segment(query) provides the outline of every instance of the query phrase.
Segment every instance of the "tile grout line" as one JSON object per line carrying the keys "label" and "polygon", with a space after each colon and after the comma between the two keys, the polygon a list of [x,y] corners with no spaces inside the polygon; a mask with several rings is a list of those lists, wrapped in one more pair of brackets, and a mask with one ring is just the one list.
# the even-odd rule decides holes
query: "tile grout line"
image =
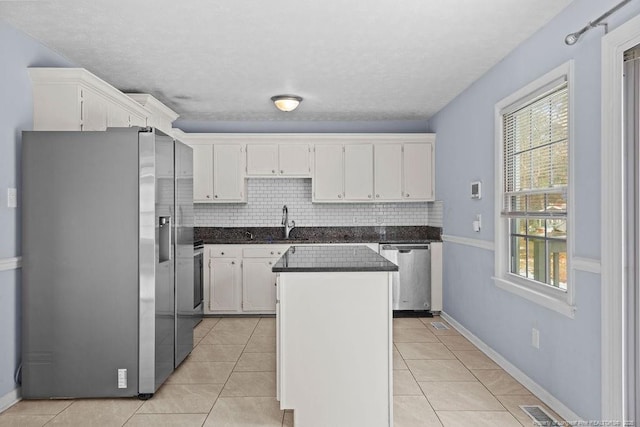
{"label": "tile grout line", "polygon": [[[247,345],[254,333],[260,321],[260,317],[255,325],[250,334],[248,339],[234,364],[230,372],[228,377],[223,385],[205,419],[204,425],[214,409],[216,404],[220,398],[222,393],[233,373],[235,368],[237,365],[245,350]],[[219,323],[217,321],[216,325]]]}

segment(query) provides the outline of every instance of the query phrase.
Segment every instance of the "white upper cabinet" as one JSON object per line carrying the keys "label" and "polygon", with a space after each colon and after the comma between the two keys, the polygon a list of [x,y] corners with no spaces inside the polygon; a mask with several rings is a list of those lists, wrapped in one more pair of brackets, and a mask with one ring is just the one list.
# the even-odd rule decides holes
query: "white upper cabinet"
{"label": "white upper cabinet", "polygon": [[214,144],[213,186],[214,192],[214,200],[219,201],[235,202],[246,201],[245,196],[246,192],[244,187],[243,170],[243,146],[236,144]]}
{"label": "white upper cabinet", "polygon": [[[303,143],[247,143],[247,176],[252,177],[309,177],[311,173],[310,164],[310,148],[309,144]],[[253,139],[261,139],[254,135]]]}
{"label": "white upper cabinet", "polygon": [[395,144],[379,143],[374,145],[374,177],[375,201],[398,201],[402,199],[402,180],[403,176],[402,165],[402,144]]}
{"label": "white upper cabinet", "polygon": [[213,145],[211,144],[206,145],[201,144],[197,145],[192,145],[193,153],[193,180],[194,202],[209,202],[213,201]]}
{"label": "white upper cabinet", "polygon": [[434,177],[433,144],[415,143],[405,143],[403,146],[403,175],[404,181],[403,198],[406,200],[434,200]]}
{"label": "white upper cabinet", "polygon": [[153,115],[150,111],[114,87],[84,69],[78,68],[28,68],[33,88],[34,119],[33,126],[34,130],[57,130],[102,131],[109,127],[147,126],[147,119]]}
{"label": "white upper cabinet", "polygon": [[279,171],[278,160],[278,144],[247,144],[247,176],[272,176],[277,175]]}
{"label": "white upper cabinet", "polygon": [[179,139],[193,149],[194,203],[246,203],[247,199],[245,173],[245,148],[242,144],[219,143],[209,134],[196,134],[180,133]]}
{"label": "white upper cabinet", "polygon": [[58,130],[101,131],[111,127],[152,126],[171,136],[171,124],[179,115],[148,94],[125,94],[86,70],[81,68],[28,68],[33,87],[34,113],[33,130]]}
{"label": "white upper cabinet", "polygon": [[[150,126],[158,129],[168,135],[172,136],[173,131],[172,124],[179,116],[178,114],[166,106],[149,94],[135,93],[127,93],[126,95],[148,110],[151,114],[146,121],[146,126]],[[144,126],[139,117],[131,116],[131,126]]]}
{"label": "white upper cabinet", "polygon": [[344,195],[346,200],[350,200],[369,201],[373,200],[374,190],[374,178],[373,173],[374,169],[373,144],[346,144],[344,147]]}
{"label": "white upper cabinet", "polygon": [[[378,202],[422,202],[434,200],[434,162],[433,149],[435,141],[435,134],[414,134],[410,135],[390,134],[356,134],[352,135],[326,135],[314,146],[313,202],[338,202],[355,203]],[[341,143],[330,143],[332,139],[341,139]]]}
{"label": "white upper cabinet", "polygon": [[344,179],[343,162],[343,144],[317,144],[315,147],[315,158],[313,182],[313,201],[342,201],[344,198],[344,188],[343,183]]}
{"label": "white upper cabinet", "polygon": [[281,176],[287,176],[310,177],[311,175],[310,159],[311,155],[311,150],[309,144],[303,143],[281,143],[278,147],[279,172]]}

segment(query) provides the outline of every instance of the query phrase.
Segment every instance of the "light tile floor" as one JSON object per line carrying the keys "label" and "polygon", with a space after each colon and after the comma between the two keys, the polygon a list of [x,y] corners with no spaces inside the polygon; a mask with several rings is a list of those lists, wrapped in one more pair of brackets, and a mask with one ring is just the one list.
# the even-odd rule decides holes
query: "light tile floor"
{"label": "light tile floor", "polygon": [[[0,426],[166,426],[293,427],[293,413],[279,409],[276,398],[275,318],[206,318],[195,330],[195,347],[193,352],[149,401],[135,399],[91,399],[40,401],[21,401],[0,415]],[[437,330],[430,323],[444,320],[439,318],[394,318],[394,426],[399,427],[438,426],[450,427],[485,426],[530,426],[534,425],[518,405],[542,405],[560,421],[560,416],[552,412],[525,388],[482,353],[454,329]]]}

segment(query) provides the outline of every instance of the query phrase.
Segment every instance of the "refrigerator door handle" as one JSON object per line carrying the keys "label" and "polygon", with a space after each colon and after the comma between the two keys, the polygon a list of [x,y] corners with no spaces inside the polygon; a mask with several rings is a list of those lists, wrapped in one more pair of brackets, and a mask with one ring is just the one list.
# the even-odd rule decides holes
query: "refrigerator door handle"
{"label": "refrigerator door handle", "polygon": [[160,263],[172,260],[172,230],[171,223],[172,221],[171,216],[159,216],[159,261]]}

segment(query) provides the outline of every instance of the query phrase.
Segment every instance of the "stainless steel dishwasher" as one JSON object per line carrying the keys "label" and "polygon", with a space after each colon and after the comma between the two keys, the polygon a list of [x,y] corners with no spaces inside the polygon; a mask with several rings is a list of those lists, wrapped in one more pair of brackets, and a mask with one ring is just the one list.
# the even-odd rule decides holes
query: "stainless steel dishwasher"
{"label": "stainless steel dishwasher", "polygon": [[429,244],[380,244],[380,254],[399,266],[398,272],[392,273],[393,302],[392,306],[393,310],[403,310],[426,311],[431,309],[431,252]]}

